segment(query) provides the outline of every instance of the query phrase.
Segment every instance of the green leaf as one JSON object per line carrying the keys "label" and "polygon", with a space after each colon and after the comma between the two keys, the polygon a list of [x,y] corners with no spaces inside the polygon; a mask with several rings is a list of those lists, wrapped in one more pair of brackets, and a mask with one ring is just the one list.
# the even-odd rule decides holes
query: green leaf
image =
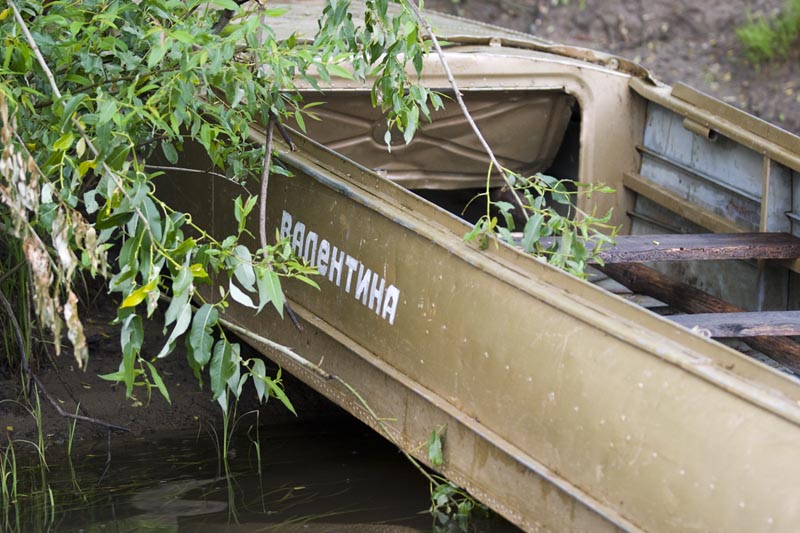
{"label": "green leaf", "polygon": [[128,295],[123,301],[120,306],[120,308],[135,307],[144,300],[151,291],[155,289],[156,285],[156,280],[154,280],[149,283],[140,287]]}
{"label": "green leaf", "polygon": [[98,117],[98,123],[103,124],[111,122],[114,118],[118,111],[117,103],[114,100],[106,99],[100,103],[97,113]]}
{"label": "green leaf", "polygon": [[240,304],[253,309],[259,308],[255,304],[252,299],[249,295],[245,293],[235,285],[233,279],[229,279],[229,287],[230,295],[233,299],[235,301]]}
{"label": "green leaf", "polygon": [[68,98],[64,106],[59,125],[59,131],[64,131],[65,127],[71,120],[73,115],[84,99],[88,98],[88,95],[84,93],[79,93]]}
{"label": "green leaf", "polygon": [[537,213],[527,221],[523,231],[522,247],[525,252],[529,253],[533,251],[533,246],[538,241],[541,236],[541,231],[544,218],[541,213]]}
{"label": "green leaf", "polygon": [[191,305],[187,296],[185,303],[178,310],[175,325],[170,336],[160,352],[156,357],[161,358],[165,357],[171,353],[175,346],[177,340],[189,327],[192,317],[192,312]]}
{"label": "green leaf", "polygon": [[211,386],[214,399],[218,399],[226,390],[226,386],[228,379],[232,376],[234,371],[233,366],[231,344],[225,339],[221,339],[215,344],[211,361],[209,373],[210,373]]}
{"label": "green leaf", "polygon": [[189,343],[191,347],[191,355],[201,370],[210,360],[213,343],[212,331],[218,321],[218,313],[215,307],[210,304],[206,303],[195,313],[189,338]]}
{"label": "green leaf", "polygon": [[123,322],[121,330],[121,338],[120,342],[123,352],[123,357],[120,370],[123,375],[123,380],[126,386],[126,397],[130,398],[133,388],[135,376],[135,364],[140,352],[144,338],[141,317],[135,314],[130,314]]}
{"label": "green leaf", "polygon": [[238,260],[234,270],[234,276],[241,284],[243,288],[251,292],[255,290],[254,285],[256,281],[252,257],[248,248],[242,245],[237,245],[234,250],[234,254]]}
{"label": "green leaf", "polygon": [[164,42],[158,41],[156,43],[151,49],[149,54],[147,63],[148,67],[152,69],[154,67],[162,60],[167,51],[167,42],[165,39]]}
{"label": "green leaf", "polygon": [[259,297],[258,313],[259,313],[268,302],[272,302],[281,317],[283,317],[284,302],[284,298],[279,277],[277,273],[263,266],[256,271],[256,279]]}
{"label": "green leaf", "polygon": [[176,149],[172,143],[166,140],[162,140],[161,145],[162,151],[166,159],[173,165],[177,163],[179,159],[178,153]]}
{"label": "green leaf", "polygon": [[189,266],[189,270],[193,278],[202,280],[210,278],[202,264],[196,263]]}
{"label": "green leaf", "polygon": [[346,79],[351,80],[355,79],[351,71],[337,64],[328,64],[327,68],[330,73],[334,75]]}
{"label": "green leaf", "polygon": [[211,4],[224,9],[228,9],[237,12],[240,7],[237,3],[232,0],[211,0],[210,3]]}
{"label": "green leaf", "polygon": [[432,432],[427,442],[427,456],[432,465],[437,467],[443,465],[443,447],[442,443],[441,432],[437,429]]}
{"label": "green leaf", "polygon": [[162,379],[157,371],[155,366],[146,360],[145,363],[150,371],[153,381],[156,386],[168,403],[171,405],[171,400],[167,389]]}
{"label": "green leaf", "polygon": [[95,228],[99,230],[103,230],[121,226],[125,224],[133,217],[134,213],[132,212],[126,212],[116,213],[109,216],[105,216],[105,210],[100,210],[98,213],[97,219],[95,223]]}
{"label": "green leaf", "polygon": [[53,148],[58,151],[67,151],[72,145],[75,139],[74,133],[68,131],[64,134],[53,144]]}
{"label": "green leaf", "polygon": [[281,386],[276,382],[268,378],[265,378],[265,381],[269,388],[271,395],[275,397],[291,412],[296,416],[298,415],[290,400]]}
{"label": "green leaf", "polygon": [[266,367],[264,362],[260,359],[255,359],[252,366],[251,373],[256,391],[259,401],[263,402],[269,396],[266,396]]}

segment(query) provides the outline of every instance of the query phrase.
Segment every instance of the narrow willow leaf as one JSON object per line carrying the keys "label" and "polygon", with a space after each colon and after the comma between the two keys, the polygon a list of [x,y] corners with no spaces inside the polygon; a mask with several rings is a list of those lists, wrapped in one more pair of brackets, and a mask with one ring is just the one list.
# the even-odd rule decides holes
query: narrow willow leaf
{"label": "narrow willow leaf", "polygon": [[266,386],[265,382],[266,374],[266,367],[264,362],[259,359],[255,359],[252,366],[251,373],[258,398],[262,402],[268,397],[266,394]]}
{"label": "narrow willow leaf", "polygon": [[211,383],[211,388],[215,400],[225,393],[227,381],[233,373],[233,365],[231,359],[232,352],[231,345],[226,339],[221,339],[215,344],[209,370]]}
{"label": "narrow willow leaf", "polygon": [[71,132],[68,131],[59,138],[53,145],[53,149],[60,151],[67,151],[72,145],[75,139],[75,135]]}
{"label": "narrow willow leaf", "polygon": [[161,358],[165,357],[173,351],[177,340],[189,327],[191,321],[192,315],[191,305],[187,298],[186,303],[179,309],[178,314],[173,331],[162,349],[156,357]]}
{"label": "narrow willow leaf", "polygon": [[232,278],[229,282],[229,288],[231,297],[238,303],[247,307],[255,309],[259,307],[255,305],[251,297],[245,293],[235,285]]}
{"label": "narrow willow leaf", "polygon": [[523,233],[522,247],[524,251],[529,253],[533,251],[534,244],[538,241],[541,236],[541,231],[544,218],[541,213],[537,213],[527,221]]}
{"label": "narrow willow leaf", "polygon": [[195,313],[189,337],[189,342],[191,349],[192,357],[201,370],[210,360],[213,343],[212,331],[218,321],[218,313],[215,307],[210,304],[206,303]]}
{"label": "narrow willow leaf", "polygon": [[69,96],[64,106],[59,125],[59,130],[64,131],[67,124],[71,122],[72,117],[78,107],[84,99],[88,98],[88,95],[84,93],[80,93],[76,95]]}
{"label": "narrow willow leaf", "polygon": [[123,358],[121,364],[121,371],[123,375],[123,380],[126,386],[126,397],[130,399],[133,389],[135,374],[135,365],[142,346],[144,338],[141,317],[135,314],[130,314],[123,322],[120,341],[123,353]]}
{"label": "narrow willow leaf", "polygon": [[281,386],[277,383],[269,378],[265,378],[265,381],[269,388],[271,395],[275,397],[291,412],[296,416],[298,415],[290,400]]}
{"label": "narrow willow leaf", "polygon": [[182,311],[189,302],[190,296],[187,291],[183,293],[173,297],[165,313],[164,332],[166,333],[168,326],[175,322]]}
{"label": "narrow willow leaf", "polygon": [[256,281],[252,257],[248,248],[242,245],[237,245],[234,250],[234,254],[239,261],[234,270],[234,275],[238,281],[242,284],[243,288],[251,292],[255,291],[254,285]]}
{"label": "narrow willow leaf", "polygon": [[437,467],[443,465],[443,446],[440,432],[438,430],[434,430],[429,437],[427,444],[427,456],[432,465]]}
{"label": "narrow willow leaf", "polygon": [[176,149],[172,143],[166,140],[162,140],[161,145],[162,151],[167,160],[172,164],[176,164],[179,158],[178,153]]}
{"label": "narrow willow leaf", "polygon": [[142,286],[131,293],[126,297],[120,305],[120,308],[134,307],[143,301],[151,291],[153,291],[156,287],[157,280],[154,280],[146,285]]}
{"label": "narrow willow leaf", "polygon": [[238,11],[240,7],[237,3],[232,0],[211,0],[210,3],[211,4],[224,9],[228,9],[234,11],[234,12]]}
{"label": "narrow willow leaf", "polygon": [[149,370],[154,383],[165,399],[171,406],[171,400],[167,389],[162,379],[157,371],[155,366],[151,363],[147,361],[144,361]]}

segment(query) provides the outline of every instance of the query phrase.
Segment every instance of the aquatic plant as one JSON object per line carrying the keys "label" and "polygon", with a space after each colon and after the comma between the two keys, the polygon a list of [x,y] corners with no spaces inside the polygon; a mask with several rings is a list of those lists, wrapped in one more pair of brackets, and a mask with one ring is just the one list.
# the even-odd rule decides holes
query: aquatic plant
{"label": "aquatic plant", "polygon": [[[19,401],[7,399],[0,400],[0,403],[13,403],[35,420],[36,442],[14,436],[15,427],[9,425],[4,427],[5,442],[0,442],[0,518],[0,530],[12,532],[27,530],[31,525],[36,525],[38,530],[48,530],[55,518],[55,504],[53,492],[48,479],[49,468],[46,457],[46,444],[42,421],[41,405],[38,396],[34,395],[30,406]],[[34,455],[19,453],[18,447],[30,448],[34,451]],[[20,457],[26,459],[25,467],[19,464]]]}

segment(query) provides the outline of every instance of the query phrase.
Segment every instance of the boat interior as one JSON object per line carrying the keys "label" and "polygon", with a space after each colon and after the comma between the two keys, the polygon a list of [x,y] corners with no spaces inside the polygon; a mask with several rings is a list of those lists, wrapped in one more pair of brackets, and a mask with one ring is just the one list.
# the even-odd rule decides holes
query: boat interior
{"label": "boat interior", "polygon": [[[527,176],[540,172],[561,179],[612,185],[617,193],[578,199],[583,211],[614,209],[612,222],[621,228],[614,247],[601,253],[602,264],[590,266],[587,279],[606,290],[694,330],[697,334],[714,338],[789,375],[800,375],[800,306],[800,237],[800,195],[792,192],[800,186],[800,138],[681,84],[670,88],[645,77],[621,72],[618,64],[607,60],[591,68],[572,58],[522,49],[503,56],[501,46],[458,48],[449,58],[463,89],[464,100],[480,130],[503,166]],[[430,122],[423,122],[414,140],[406,146],[400,134],[394,134],[389,151],[385,143],[386,126],[380,110],[372,109],[369,92],[362,90],[330,92],[314,110],[320,121],[306,121],[307,135],[473,224],[483,212],[484,204],[470,201],[489,187],[495,201],[504,196],[500,175],[489,171],[486,154],[448,88],[441,89],[446,108],[432,112]],[[429,86],[446,88],[436,64],[426,67]],[[483,72],[475,69],[476,57],[492,65]]]}

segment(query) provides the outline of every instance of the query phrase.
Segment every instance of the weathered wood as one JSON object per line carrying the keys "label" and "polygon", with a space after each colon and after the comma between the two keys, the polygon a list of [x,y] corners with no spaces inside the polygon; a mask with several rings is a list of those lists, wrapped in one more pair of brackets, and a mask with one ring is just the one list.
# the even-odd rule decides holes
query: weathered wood
{"label": "weathered wood", "polygon": [[605,263],[627,263],[657,261],[686,260],[751,259],[790,259],[800,257],[800,239],[788,233],[729,233],[725,234],[713,233],[711,234],[677,234],[618,236],[614,247],[603,251],[600,256]]}
{"label": "weathered wood", "polygon": [[[607,275],[625,285],[635,292],[646,294],[664,302],[678,310],[688,313],[739,313],[745,310],[690,285],[673,279],[647,266],[634,264],[608,264],[603,267],[596,267]],[[743,342],[773,359],[794,372],[800,375],[800,345],[785,337],[756,336],[742,338]]]}
{"label": "weathered wood", "polygon": [[712,337],[743,337],[766,336],[789,336],[800,335],[800,311],[774,311],[770,312],[714,313],[679,315],[668,316],[670,320],[690,328],[696,327],[709,332]]}
{"label": "weathered wood", "polygon": [[[617,236],[615,246],[603,250],[598,256],[607,264],[661,261],[707,260],[756,259],[789,260],[800,258],[800,238],[788,233],[770,232],[759,232],[741,233],[675,234],[657,234]],[[542,238],[542,244],[549,247],[553,242],[553,238]],[[516,234],[515,238],[521,242],[523,234]]]}

